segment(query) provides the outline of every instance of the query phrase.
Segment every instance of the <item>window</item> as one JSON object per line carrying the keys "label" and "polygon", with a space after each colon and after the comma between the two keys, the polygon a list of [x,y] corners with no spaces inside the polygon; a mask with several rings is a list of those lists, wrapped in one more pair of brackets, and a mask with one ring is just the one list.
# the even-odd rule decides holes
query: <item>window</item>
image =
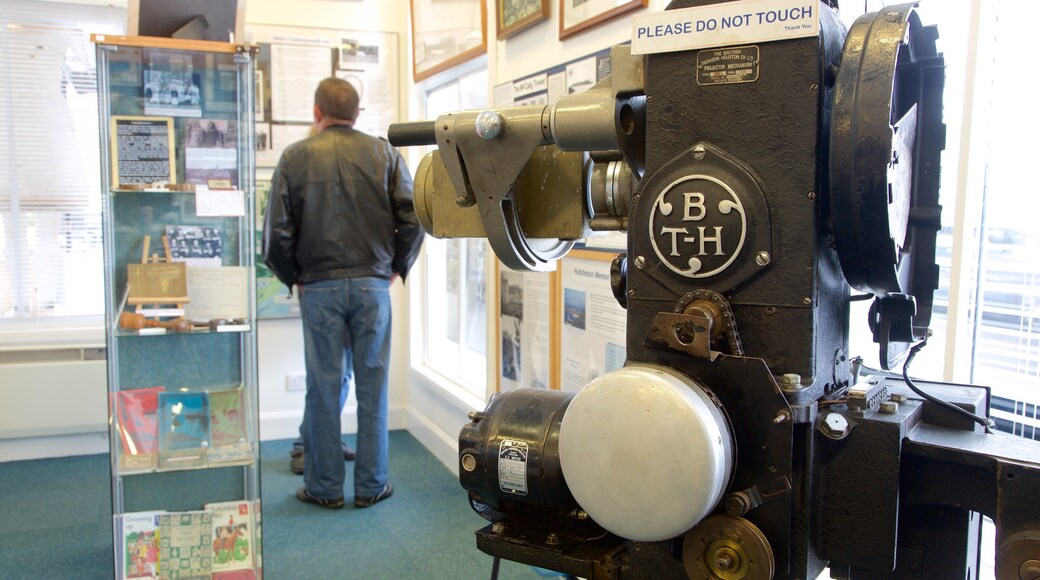
{"label": "window", "polygon": [[[464,387],[483,399],[485,395],[487,371],[487,243],[482,239],[437,239],[427,236],[423,253],[425,282],[423,286],[424,336],[424,364]],[[487,107],[488,70],[484,69],[429,91],[426,96],[426,118],[433,119],[444,113]]]}
{"label": "window", "polygon": [[1040,402],[1040,260],[1036,260],[1040,239],[1036,223],[1040,202],[1035,194],[1036,182],[1029,169],[1035,162],[1035,140],[1040,128],[1033,112],[1035,99],[1029,97],[1028,80],[1021,76],[1021,59],[1013,53],[1031,48],[1033,30],[1027,24],[1040,16],[1040,8],[1032,3],[984,3],[979,46],[980,99],[976,100],[975,115],[982,134],[987,136],[985,149],[971,160],[982,176],[980,237],[970,241],[977,250],[975,289],[978,304],[964,330],[972,339],[970,381],[993,387],[995,416],[1001,429],[1040,440],[1040,423],[1036,409]]}
{"label": "window", "polygon": [[[940,267],[940,287],[936,293],[930,342],[915,362],[912,374],[926,378],[991,386],[993,414],[1001,430],[1040,440],[1040,307],[1040,233],[1035,224],[1040,207],[1031,173],[1033,142],[1040,129],[1022,70],[1020,55],[1030,48],[1031,30],[1027,25],[1040,15],[1040,5],[972,0],[953,3],[923,1],[920,11],[925,24],[938,23],[947,69],[944,115],[947,126],[947,147],[944,151],[941,198],[944,227],[939,234],[937,256]],[[852,345],[855,353],[877,353],[864,324],[866,303],[854,307],[852,317]]]}
{"label": "window", "polygon": [[94,46],[90,42],[89,33],[122,33],[126,18],[125,9],[21,0],[5,0],[0,7],[0,330],[35,328],[56,323],[66,325],[99,324],[104,309],[98,119]]}

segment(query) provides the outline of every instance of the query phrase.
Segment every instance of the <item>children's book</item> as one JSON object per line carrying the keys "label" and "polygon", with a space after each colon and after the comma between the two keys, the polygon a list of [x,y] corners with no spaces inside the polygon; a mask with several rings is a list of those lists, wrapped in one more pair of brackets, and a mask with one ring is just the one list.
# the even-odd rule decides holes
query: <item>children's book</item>
{"label": "children's book", "polygon": [[209,466],[250,464],[253,460],[253,447],[248,436],[245,419],[246,414],[243,402],[243,392],[241,388],[209,392],[210,425],[211,439],[207,454]]}
{"label": "children's book", "polygon": [[212,513],[213,572],[226,572],[238,570],[252,570],[254,562],[254,530],[251,501],[232,501],[205,504],[204,508]]}
{"label": "children's book", "polygon": [[159,428],[158,445],[158,468],[163,469],[186,469],[206,466],[206,453],[210,443],[210,417],[207,393],[199,391],[163,391],[158,394],[158,423]]}
{"label": "children's book", "polygon": [[162,578],[169,580],[202,577],[209,578],[212,571],[212,514],[207,511],[160,513],[159,536],[159,566]]}
{"label": "children's book", "polygon": [[263,551],[262,532],[262,518],[261,501],[259,498],[254,500],[253,505],[254,523],[255,555],[257,575],[258,579],[262,578],[263,565],[262,558]]}
{"label": "children's book", "polygon": [[253,570],[248,569],[246,570],[240,570],[225,572],[214,573],[212,576],[212,580],[257,580],[257,575]]}
{"label": "children's book", "polygon": [[162,512],[135,512],[116,515],[116,524],[120,530],[122,561],[119,577],[121,579],[157,578],[159,573],[159,545],[158,538],[159,520]]}
{"label": "children's book", "polygon": [[157,465],[157,394],[165,389],[161,386],[119,391],[115,393],[117,424],[122,449],[119,455],[119,471],[125,472],[155,469]]}

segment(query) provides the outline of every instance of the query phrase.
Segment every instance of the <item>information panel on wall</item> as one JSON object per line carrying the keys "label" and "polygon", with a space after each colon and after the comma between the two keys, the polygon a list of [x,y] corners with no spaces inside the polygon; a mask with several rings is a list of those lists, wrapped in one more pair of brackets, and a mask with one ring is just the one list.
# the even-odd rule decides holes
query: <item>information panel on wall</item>
{"label": "information panel on wall", "polygon": [[499,390],[504,391],[521,387],[542,388],[556,388],[553,380],[553,335],[555,302],[554,297],[555,273],[513,271],[498,263],[499,314],[497,319],[500,337],[499,366]]}
{"label": "information panel on wall", "polygon": [[[270,184],[269,174],[287,146],[310,136],[312,131],[314,92],[321,79],[333,76],[345,79],[355,87],[360,96],[360,111],[355,128],[370,135],[385,137],[388,125],[399,120],[399,41],[397,33],[249,24],[250,40],[260,45],[255,74],[255,107],[256,129],[255,157],[258,170],[257,193],[257,247],[259,252],[263,216]],[[259,318],[295,317],[299,315],[299,303],[258,259],[257,264],[257,313]]]}
{"label": "information panel on wall", "polygon": [[309,136],[313,119],[314,90],[323,78],[335,76],[350,82],[358,92],[360,99],[360,113],[354,128],[371,135],[385,137],[389,124],[400,120],[399,69],[398,34],[386,32],[360,31],[255,24],[248,27],[261,48],[256,73],[257,167],[274,167],[286,145]]}
{"label": "information panel on wall", "polygon": [[613,295],[610,284],[610,265],[615,253],[583,250],[573,250],[560,261],[561,292],[560,308],[562,323],[560,334],[560,390],[577,391],[602,374],[621,368],[626,360],[626,314]]}
{"label": "information panel on wall", "polygon": [[[505,107],[553,104],[561,96],[584,92],[611,73],[610,48],[591,54],[494,87],[493,98],[495,107]],[[626,247],[627,239],[625,233],[607,232],[598,232],[580,242],[581,246],[592,248],[622,249]]]}

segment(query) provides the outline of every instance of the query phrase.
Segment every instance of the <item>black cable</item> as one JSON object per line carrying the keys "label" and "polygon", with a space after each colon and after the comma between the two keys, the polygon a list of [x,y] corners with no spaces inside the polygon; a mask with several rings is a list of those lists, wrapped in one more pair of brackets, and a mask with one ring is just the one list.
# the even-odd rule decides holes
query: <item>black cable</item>
{"label": "black cable", "polygon": [[984,427],[988,431],[996,427],[995,423],[992,419],[978,415],[944,400],[940,399],[925,392],[918,387],[909,376],[909,368],[911,363],[917,354],[927,344],[927,339],[925,339],[915,345],[911,348],[903,367],[903,379],[907,386],[915,393],[925,399],[936,404],[968,418]]}
{"label": "black cable", "polygon": [[498,580],[499,571],[500,563],[500,558],[496,556],[493,560],[493,565],[490,580]]}

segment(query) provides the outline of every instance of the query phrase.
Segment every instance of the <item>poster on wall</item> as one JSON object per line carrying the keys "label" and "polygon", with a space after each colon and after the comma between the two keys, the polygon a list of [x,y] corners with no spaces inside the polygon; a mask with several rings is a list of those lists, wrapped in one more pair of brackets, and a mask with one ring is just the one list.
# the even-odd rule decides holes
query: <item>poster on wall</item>
{"label": "poster on wall", "polygon": [[397,79],[396,75],[397,51],[397,36],[392,34],[365,32],[352,32],[341,35],[338,48],[335,52],[337,59],[335,76],[350,82],[358,92],[360,100],[360,112],[354,128],[368,134],[385,138],[389,124],[397,120]]}
{"label": "poster on wall", "polygon": [[299,303],[295,293],[290,296],[286,285],[279,281],[270,270],[263,263],[261,257],[263,220],[269,198],[271,183],[270,177],[266,175],[264,180],[258,176],[256,183],[256,226],[254,232],[256,239],[256,307],[258,319],[263,319],[296,317],[300,315]]}
{"label": "poster on wall", "polygon": [[278,124],[258,123],[257,127],[256,166],[262,168],[275,167],[283,152],[288,145],[306,138],[311,135],[313,124]]}
{"label": "poster on wall", "polygon": [[573,250],[561,262],[561,286],[562,300],[560,305],[562,320],[561,339],[560,390],[577,391],[602,374],[623,367],[626,357],[626,311],[620,307],[613,295],[610,285],[610,265],[614,253]]}
{"label": "poster on wall", "polygon": [[399,39],[396,33],[256,24],[249,27],[261,48],[257,61],[257,108],[258,138],[255,164],[259,167],[274,167],[286,146],[309,136],[313,119],[313,96],[318,83],[324,78],[336,76],[349,82],[359,91],[360,111],[355,128],[370,135],[385,137],[388,125],[399,120]]}
{"label": "poster on wall", "polygon": [[499,390],[504,391],[522,387],[549,389],[551,373],[551,291],[553,274],[547,273],[512,271],[499,263],[499,289],[500,295],[498,324],[500,335],[500,379]]}
{"label": "poster on wall", "polygon": [[330,75],[332,70],[332,56],[330,43],[326,39],[293,37],[294,44],[272,44],[270,48],[271,117],[272,121],[310,123],[313,119],[314,91],[320,81]]}

